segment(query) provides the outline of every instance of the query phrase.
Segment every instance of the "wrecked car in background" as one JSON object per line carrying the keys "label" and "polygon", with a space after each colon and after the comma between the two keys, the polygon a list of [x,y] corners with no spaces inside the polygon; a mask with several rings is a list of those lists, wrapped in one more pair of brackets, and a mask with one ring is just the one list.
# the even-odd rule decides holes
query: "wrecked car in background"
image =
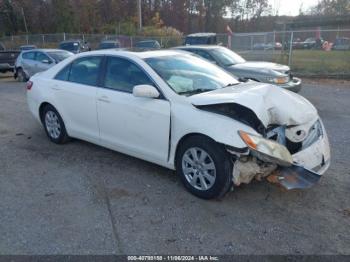
{"label": "wrecked car in background", "polygon": [[228,73],[210,62],[180,51],[151,51],[138,53],[112,50],[103,50],[80,54],[65,60],[46,71],[33,76],[27,84],[27,99],[30,110],[35,117],[43,126],[49,139],[55,143],[61,144],[67,142],[72,137],[81,139],[176,170],[185,187],[196,196],[207,199],[221,197],[234,185],[249,183],[254,179],[265,178],[288,189],[309,187],[315,184],[327,169],[330,162],[330,153],[327,135],[321,120],[314,106],[301,96],[269,84],[253,82],[241,83]]}

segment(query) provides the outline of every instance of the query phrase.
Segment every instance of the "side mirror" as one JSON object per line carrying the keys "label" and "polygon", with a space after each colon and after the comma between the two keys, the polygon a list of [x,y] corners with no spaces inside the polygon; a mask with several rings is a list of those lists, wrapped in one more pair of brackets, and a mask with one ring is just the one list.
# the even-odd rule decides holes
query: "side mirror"
{"label": "side mirror", "polygon": [[149,85],[135,85],[133,89],[133,95],[136,97],[153,98],[157,98],[161,95],[160,94],[157,89],[153,86]]}
{"label": "side mirror", "polygon": [[51,64],[53,62],[47,59],[45,59],[40,62],[47,64]]}

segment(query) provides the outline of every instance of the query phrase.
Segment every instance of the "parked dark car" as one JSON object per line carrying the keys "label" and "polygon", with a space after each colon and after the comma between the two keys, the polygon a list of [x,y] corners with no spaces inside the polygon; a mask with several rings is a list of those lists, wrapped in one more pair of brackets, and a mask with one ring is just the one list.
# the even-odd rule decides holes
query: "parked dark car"
{"label": "parked dark car", "polygon": [[64,41],[59,44],[59,49],[65,50],[71,52],[75,54],[87,51],[89,51],[89,48],[87,44],[82,42],[83,41],[77,40],[66,40],[68,41]]}
{"label": "parked dark car", "polygon": [[333,50],[350,50],[350,38],[344,37],[337,37],[332,47]]}
{"label": "parked dark car", "polygon": [[11,51],[7,50],[9,51],[0,51],[0,72],[3,73],[9,72],[13,72],[14,68],[15,62],[20,52],[18,51]]}
{"label": "parked dark car", "polygon": [[20,48],[20,51],[30,50],[35,49],[38,47],[35,45],[24,45],[20,46],[19,50]]}
{"label": "parked dark car", "polygon": [[103,40],[105,41],[101,41],[101,43],[99,45],[98,49],[107,49],[120,48],[121,46],[119,41],[117,40]]}
{"label": "parked dark car", "polygon": [[308,38],[302,43],[303,49],[321,49],[324,42],[325,41],[321,38],[309,37],[311,38]]}
{"label": "parked dark car", "polygon": [[285,89],[296,92],[299,92],[301,88],[301,79],[297,78],[292,75],[288,66],[269,62],[251,61],[247,61],[236,53],[229,49],[221,46],[188,46],[176,47],[175,49],[191,52],[206,59],[215,64],[221,67],[242,81],[251,80],[267,83],[274,84],[279,87]]}
{"label": "parked dark car", "polygon": [[157,40],[144,40],[137,42],[134,46],[135,48],[141,51],[152,50],[157,50],[161,48],[161,46]]}
{"label": "parked dark car", "polygon": [[214,33],[196,33],[188,35],[187,35],[185,39],[185,45],[216,45],[217,43],[217,35]]}

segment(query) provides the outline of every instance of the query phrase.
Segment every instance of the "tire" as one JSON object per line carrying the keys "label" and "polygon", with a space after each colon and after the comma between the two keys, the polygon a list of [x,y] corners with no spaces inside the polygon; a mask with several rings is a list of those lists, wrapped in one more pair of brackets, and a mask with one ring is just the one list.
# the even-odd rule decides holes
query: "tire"
{"label": "tire", "polygon": [[46,133],[49,139],[54,143],[59,144],[63,144],[69,141],[69,137],[66,131],[66,129],[63,121],[60,115],[54,107],[50,105],[46,105],[43,110],[41,116],[42,122]]}
{"label": "tire", "polygon": [[28,81],[28,78],[22,68],[19,68],[17,72],[17,78],[19,82],[24,82]]}
{"label": "tire", "polygon": [[224,147],[216,142],[204,136],[194,136],[187,139],[181,144],[176,156],[176,172],[187,190],[199,198],[207,199],[222,198],[232,185],[232,172],[233,164],[231,160],[231,157]]}

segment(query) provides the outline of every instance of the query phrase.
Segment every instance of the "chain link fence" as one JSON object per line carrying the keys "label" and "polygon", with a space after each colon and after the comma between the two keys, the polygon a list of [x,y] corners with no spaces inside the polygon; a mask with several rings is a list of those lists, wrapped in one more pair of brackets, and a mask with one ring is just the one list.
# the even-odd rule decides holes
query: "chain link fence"
{"label": "chain link fence", "polygon": [[[289,65],[295,74],[306,76],[350,78],[350,29],[346,30],[317,30],[291,31],[259,32],[253,33],[236,33],[232,36],[230,41],[227,34],[217,34],[217,43],[229,47],[247,60],[254,61],[266,61],[279,63]],[[185,42],[183,37],[154,37],[132,36],[97,34],[73,34],[61,33],[56,34],[20,35],[0,38],[0,42],[8,49],[18,49],[23,45],[35,45],[39,48],[57,48],[60,42],[66,40],[80,40],[88,45],[92,50],[96,49],[101,41],[106,40],[118,40],[123,48],[133,48],[138,42],[146,40],[157,40],[162,48],[169,48],[181,45]]]}
{"label": "chain link fence", "polygon": [[243,56],[246,60],[255,61],[266,61],[279,63],[289,65],[295,74],[302,76],[319,77],[350,78],[350,29],[346,30],[319,30],[292,31],[253,33],[237,33],[232,36],[231,45],[231,49]]}

